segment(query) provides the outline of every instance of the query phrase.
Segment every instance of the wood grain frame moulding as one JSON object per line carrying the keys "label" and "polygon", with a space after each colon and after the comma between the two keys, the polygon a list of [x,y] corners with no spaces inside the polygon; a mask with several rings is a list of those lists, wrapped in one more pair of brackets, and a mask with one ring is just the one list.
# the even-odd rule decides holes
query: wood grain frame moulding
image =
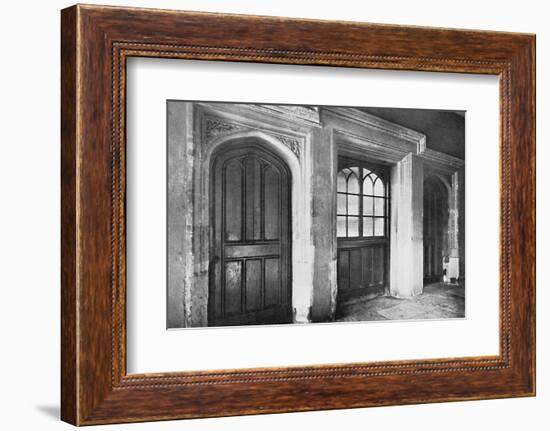
{"label": "wood grain frame moulding", "polygon": [[[61,32],[62,212],[62,373],[61,419],[79,425],[359,407],[535,395],[535,39],[534,35],[232,15],[79,5],[62,10]],[[489,74],[500,76],[500,164],[501,182],[500,205],[500,352],[498,356],[256,369],[128,375],[126,371],[125,326],[126,271],[125,244],[126,60],[131,56],[186,59],[338,66],[361,68]]]}

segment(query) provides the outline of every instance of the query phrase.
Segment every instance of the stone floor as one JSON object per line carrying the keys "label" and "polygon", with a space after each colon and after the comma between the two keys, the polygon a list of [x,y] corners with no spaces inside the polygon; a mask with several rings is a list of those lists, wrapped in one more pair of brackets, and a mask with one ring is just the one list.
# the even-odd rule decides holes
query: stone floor
{"label": "stone floor", "polygon": [[465,292],[464,285],[459,286],[440,283],[434,283],[424,287],[423,294],[407,299],[384,296],[371,299],[356,299],[339,305],[335,320],[340,322],[351,321],[409,320],[443,319],[450,318],[463,318],[465,314]]}

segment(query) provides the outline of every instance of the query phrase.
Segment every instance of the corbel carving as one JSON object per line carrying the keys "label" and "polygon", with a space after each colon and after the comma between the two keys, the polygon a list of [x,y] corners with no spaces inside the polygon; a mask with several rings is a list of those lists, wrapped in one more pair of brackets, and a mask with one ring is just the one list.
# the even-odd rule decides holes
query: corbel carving
{"label": "corbel carving", "polygon": [[226,122],[222,120],[214,118],[206,118],[204,122],[204,140],[206,144],[212,139],[238,131],[247,130],[259,130],[276,138],[293,152],[299,160],[300,160],[302,144],[300,139],[294,137],[272,133],[264,129],[246,126],[239,124]]}

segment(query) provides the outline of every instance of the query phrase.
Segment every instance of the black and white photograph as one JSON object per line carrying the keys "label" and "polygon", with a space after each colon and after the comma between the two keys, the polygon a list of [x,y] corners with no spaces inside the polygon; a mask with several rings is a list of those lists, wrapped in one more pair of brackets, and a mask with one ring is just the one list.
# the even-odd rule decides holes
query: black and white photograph
{"label": "black and white photograph", "polygon": [[167,100],[167,329],[253,325],[459,319],[465,318],[465,111],[400,108],[293,105]]}

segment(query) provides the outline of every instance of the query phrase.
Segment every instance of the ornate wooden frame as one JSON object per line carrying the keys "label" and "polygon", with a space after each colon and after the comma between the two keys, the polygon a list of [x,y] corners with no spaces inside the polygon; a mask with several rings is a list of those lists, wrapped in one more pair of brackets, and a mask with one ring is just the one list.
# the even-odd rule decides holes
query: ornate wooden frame
{"label": "ornate wooden frame", "polygon": [[[61,419],[76,425],[359,407],[535,395],[535,35],[322,21],[79,5],[62,10],[61,42],[62,198],[62,376]],[[433,360],[345,364],[321,366],[127,375],[125,363],[125,63],[130,56],[339,66],[369,68],[492,74],[500,76],[501,158],[501,246],[500,355],[493,357],[446,358]]]}

